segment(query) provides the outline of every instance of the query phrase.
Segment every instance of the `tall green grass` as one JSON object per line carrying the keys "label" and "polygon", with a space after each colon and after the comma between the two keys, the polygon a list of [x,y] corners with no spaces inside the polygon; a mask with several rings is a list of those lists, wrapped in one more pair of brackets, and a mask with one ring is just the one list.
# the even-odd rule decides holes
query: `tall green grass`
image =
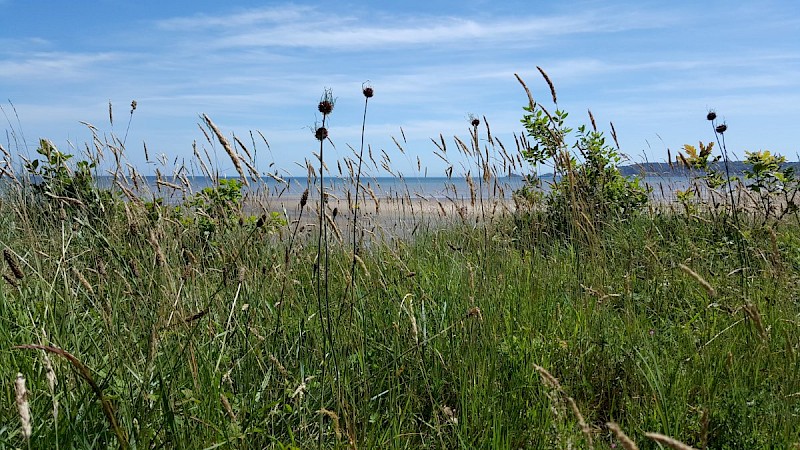
{"label": "tall green grass", "polygon": [[[666,434],[696,448],[788,448],[800,442],[800,291],[800,226],[790,218],[766,226],[743,217],[736,225],[715,210],[654,208],[595,226],[589,239],[572,239],[551,231],[541,210],[500,215],[509,202],[493,196],[492,181],[509,167],[490,167],[507,150],[472,124],[470,146],[456,138],[456,147],[473,156],[480,182],[451,215],[398,211],[378,218],[362,216],[352,200],[328,223],[334,205],[323,202],[324,186],[286,210],[282,221],[265,214],[274,193],[243,200],[223,197],[221,218],[208,203],[182,212],[135,196],[92,209],[65,198],[42,197],[24,182],[6,184],[0,205],[0,243],[4,251],[3,283],[0,289],[0,373],[0,446],[47,448],[131,447],[136,448],[620,448],[624,442],[605,424],[615,422],[641,448],[659,448],[645,433]],[[13,386],[18,371],[26,377],[33,432],[29,440],[22,435]],[[118,173],[124,187],[133,191],[137,174]],[[47,367],[52,367],[58,383],[50,390]],[[362,153],[345,167],[367,163]],[[366,189],[354,190],[367,205]],[[225,148],[234,160],[240,147]],[[178,176],[167,182],[179,187],[184,180]]]}

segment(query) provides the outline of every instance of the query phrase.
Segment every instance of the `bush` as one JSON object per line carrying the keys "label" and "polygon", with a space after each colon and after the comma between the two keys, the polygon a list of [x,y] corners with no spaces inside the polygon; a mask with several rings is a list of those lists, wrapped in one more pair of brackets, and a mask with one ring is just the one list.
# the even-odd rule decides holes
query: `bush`
{"label": "bush", "polygon": [[47,204],[58,203],[58,207],[74,212],[85,208],[90,216],[96,216],[106,213],[118,203],[112,191],[97,187],[92,171],[97,165],[96,161],[90,161],[82,160],[77,162],[73,169],[68,163],[73,155],[61,152],[49,140],[41,139],[37,153],[43,156],[42,160],[36,159],[25,163],[25,168],[32,178],[32,191],[37,202]]}
{"label": "bush", "polygon": [[533,204],[537,204],[537,198],[543,198],[546,221],[557,234],[565,234],[574,224],[585,225],[595,229],[610,220],[623,220],[647,204],[649,190],[641,185],[639,177],[628,178],[622,175],[618,167],[623,158],[617,149],[607,144],[603,132],[598,132],[593,123],[591,131],[583,124],[575,132],[564,124],[569,113],[557,109],[552,115],[538,103],[524,108],[527,112],[521,120],[532,142],[522,151],[524,157],[534,168],[544,165],[552,166],[554,171],[550,191],[541,196],[541,180],[536,172],[526,177],[525,186],[516,193],[526,198]]}

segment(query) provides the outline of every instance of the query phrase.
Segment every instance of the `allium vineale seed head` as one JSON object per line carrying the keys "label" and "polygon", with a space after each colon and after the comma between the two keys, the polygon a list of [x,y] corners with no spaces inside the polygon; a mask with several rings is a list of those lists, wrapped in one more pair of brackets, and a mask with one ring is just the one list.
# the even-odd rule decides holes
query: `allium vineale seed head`
{"label": "allium vineale seed head", "polygon": [[716,119],[717,115],[715,111],[714,110],[710,110],[706,116],[707,120],[712,121]]}
{"label": "allium vineale seed head", "polygon": [[723,134],[726,130],[727,132],[727,125],[723,123],[723,124],[718,125],[715,129],[716,132],[720,134]]}
{"label": "allium vineale seed head", "polygon": [[471,125],[474,127],[478,127],[480,124],[480,120],[476,118],[473,118],[471,121]]}
{"label": "allium vineale seed head", "polygon": [[320,127],[316,129],[315,134],[316,139],[320,140],[321,141],[325,140],[328,136],[328,132],[327,128],[323,127]]}

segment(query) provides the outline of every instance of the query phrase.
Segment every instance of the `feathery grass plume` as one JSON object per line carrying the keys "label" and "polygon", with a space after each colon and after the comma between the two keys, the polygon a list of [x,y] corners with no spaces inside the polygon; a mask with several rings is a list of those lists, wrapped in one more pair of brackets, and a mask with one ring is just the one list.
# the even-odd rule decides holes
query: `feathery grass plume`
{"label": "feathery grass plume", "polygon": [[614,126],[613,122],[610,122],[611,134],[616,147],[619,151],[620,147],[617,137],[617,133]]}
{"label": "feathery grass plume", "polygon": [[467,184],[468,184],[470,191],[470,202],[472,207],[475,207],[476,199],[476,191],[474,183],[471,176],[469,172],[468,172],[465,178]]}
{"label": "feathery grass plume", "polygon": [[483,321],[483,317],[482,312],[480,308],[476,306],[475,306],[468,309],[466,317],[469,318],[475,318],[479,321]]}
{"label": "feathery grass plume", "polygon": [[557,97],[555,88],[553,83],[547,73],[539,66],[537,66],[537,69],[543,77],[546,82],[547,83],[551,93],[552,99],[554,104],[557,104]]}
{"label": "feathery grass plume", "polygon": [[268,358],[273,364],[284,379],[287,380],[291,377],[290,376],[286,368],[281,363],[273,354],[269,354]]}
{"label": "feathery grass plume", "polygon": [[[246,155],[248,159],[252,160],[253,159],[250,152],[242,141],[241,141],[239,137],[234,135],[234,142],[243,150]],[[246,159],[242,158],[243,162],[244,161]]]}
{"label": "feathery grass plume", "polygon": [[52,400],[53,406],[53,417],[57,427],[59,404],[58,399],[55,394],[55,390],[57,383],[57,378],[51,361],[47,353],[48,352],[43,352],[46,372],[46,377]]}
{"label": "feathery grass plume", "polygon": [[335,436],[336,434],[337,439],[340,439],[342,435],[340,424],[340,420],[339,416],[335,412],[322,408],[316,412],[327,417],[332,420],[334,428]]}
{"label": "feathery grass plume", "polygon": [[240,163],[240,161],[233,149],[230,143],[217,127],[206,114],[202,114],[202,117],[207,125],[213,132],[224,149],[229,156],[242,181],[245,186],[249,186],[249,183]]}
{"label": "feathery grass plume", "polygon": [[132,258],[128,260],[128,265],[130,270],[132,274],[136,279],[141,278],[141,275],[138,266],[137,261]]}
{"label": "feathery grass plume", "polygon": [[527,96],[529,100],[529,107],[531,111],[535,109],[536,103],[534,100],[530,90],[529,89],[526,84],[519,75],[515,73],[514,75],[525,91]]}
{"label": "feathery grass plume", "polygon": [[309,189],[305,189],[301,196],[299,205],[301,209],[305,207],[307,203],[309,195]]}
{"label": "feathery grass plume", "polygon": [[151,229],[149,234],[148,239],[153,249],[155,254],[155,258],[156,262],[159,267],[164,268],[167,266],[167,261],[157,238],[155,234],[154,230]]}
{"label": "feathery grass plume", "polygon": [[20,268],[10,249],[7,248],[3,250],[3,256],[9,268],[13,274],[16,279],[20,280],[24,278],[24,274]]}
{"label": "feathery grass plume", "polygon": [[533,364],[534,369],[539,373],[541,377],[543,382],[546,386],[554,389],[562,392],[562,388],[559,382],[548,370],[543,367],[536,364]]}
{"label": "feathery grass plume", "polygon": [[596,124],[595,119],[590,109],[589,108],[588,113],[592,127],[595,132],[597,132],[597,128]]}
{"label": "feathery grass plume", "polygon": [[682,271],[697,281],[706,291],[709,296],[713,298],[717,296],[717,292],[714,287],[697,273],[687,266],[681,263],[678,266]]}
{"label": "feathery grass plume", "polygon": [[767,331],[764,325],[762,317],[758,308],[755,304],[748,302],[742,306],[742,308],[746,315],[752,320],[755,325],[758,332],[759,336],[762,340],[767,340],[768,336]]}
{"label": "feathery grass plume", "polygon": [[660,444],[675,450],[697,450],[692,447],[676,439],[657,433],[648,432],[644,435],[652,440],[656,441]]}
{"label": "feathery grass plume", "polygon": [[200,168],[204,175],[208,178],[212,178],[212,175],[205,163],[203,159],[197,150],[197,142],[193,140],[192,146],[195,159],[199,162]]}
{"label": "feathery grass plume", "polygon": [[102,410],[115,434],[120,447],[126,449],[128,445],[127,437],[122,429],[118,424],[112,404],[104,395],[102,389],[95,381],[91,374],[91,371],[74,356],[62,349],[50,346],[30,344],[11,347],[14,349],[28,349],[41,350],[61,356],[68,360],[73,367],[77,370],[79,375],[89,384],[92,390],[101,402]]}
{"label": "feathery grass plume", "polygon": [[231,407],[230,403],[224,393],[220,393],[220,400],[226,412],[231,420],[231,421],[236,422],[237,420],[236,416]]}
{"label": "feathery grass plume", "polygon": [[[409,317],[411,330],[411,336],[415,343],[415,344],[419,344],[419,336],[417,323],[415,315],[413,309],[413,294],[407,293],[403,298],[400,305],[401,309],[405,311]],[[408,306],[406,306],[406,301],[408,298]]]}
{"label": "feathery grass plume", "polygon": [[259,177],[259,173],[257,169],[245,158],[241,155],[237,155],[241,161],[249,171],[251,180],[254,182],[258,182]]}
{"label": "feathery grass plume", "polygon": [[354,260],[361,268],[364,273],[364,276],[368,278],[369,276],[369,272],[363,260],[358,254],[354,254]]}
{"label": "feathery grass plume", "polygon": [[624,450],[639,450],[635,442],[626,435],[621,429],[617,423],[612,422],[608,422],[606,425],[620,442]]}
{"label": "feathery grass plume", "polygon": [[[335,217],[325,213],[325,217],[327,224],[333,231],[338,241],[340,242],[344,241],[342,235],[335,222]],[[338,212],[338,208],[334,208],[334,212]]]}
{"label": "feathery grass plume", "polygon": [[572,397],[568,396],[567,401],[576,417],[580,428],[587,440],[588,447],[590,450],[594,449],[592,436],[591,434],[592,430],[586,422],[575,401]]}
{"label": "feathery grass plume", "polygon": [[32,427],[29,402],[28,401],[28,392],[26,388],[26,381],[22,373],[18,373],[16,377],[15,384],[16,403],[21,423],[22,433],[26,440],[29,440],[32,434]]}
{"label": "feathery grass plume", "polygon": [[73,274],[84,288],[91,295],[95,294],[94,290],[92,286],[77,267],[72,267]]}

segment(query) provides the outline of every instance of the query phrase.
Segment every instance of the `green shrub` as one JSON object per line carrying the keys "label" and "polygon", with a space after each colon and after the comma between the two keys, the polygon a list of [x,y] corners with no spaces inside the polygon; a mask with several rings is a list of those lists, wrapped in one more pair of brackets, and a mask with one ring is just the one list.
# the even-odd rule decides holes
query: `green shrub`
{"label": "green shrub", "polygon": [[32,192],[38,202],[48,203],[57,202],[60,206],[73,212],[85,207],[91,215],[97,215],[105,213],[117,204],[117,200],[111,190],[98,188],[92,172],[97,166],[97,161],[80,160],[76,163],[74,168],[70,167],[69,162],[73,155],[61,152],[49,140],[41,139],[37,153],[43,156],[43,160],[37,159],[25,163],[25,168],[32,177]]}
{"label": "green shrub", "polygon": [[[648,189],[642,185],[638,176],[630,179],[622,175],[618,167],[623,159],[617,149],[607,144],[603,133],[582,125],[575,132],[564,124],[569,113],[558,109],[551,115],[540,105],[534,104],[524,108],[527,112],[521,120],[532,142],[522,152],[525,159],[534,167],[549,165],[554,168],[554,179],[550,186],[550,190],[543,195],[546,219],[556,233],[565,233],[574,223],[582,223],[595,229],[610,220],[625,219],[648,203]],[[527,177],[525,185],[518,193],[536,204],[541,182],[535,171],[532,175]]]}

